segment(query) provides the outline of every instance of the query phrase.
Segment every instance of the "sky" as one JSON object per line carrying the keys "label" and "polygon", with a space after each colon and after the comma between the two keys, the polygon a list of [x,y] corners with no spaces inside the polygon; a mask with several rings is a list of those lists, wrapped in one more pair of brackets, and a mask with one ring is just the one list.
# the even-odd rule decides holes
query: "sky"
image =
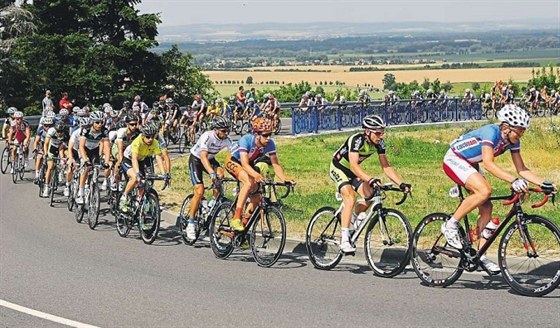
{"label": "sky", "polygon": [[418,21],[443,22],[468,22],[501,20],[514,22],[519,19],[549,18],[557,20],[560,31],[560,0],[443,0],[337,0],[247,0],[243,1],[233,0],[143,0],[137,7],[141,13],[161,13],[162,22],[161,26],[171,26],[197,24],[251,23],[279,22],[288,23],[323,22],[395,22]]}

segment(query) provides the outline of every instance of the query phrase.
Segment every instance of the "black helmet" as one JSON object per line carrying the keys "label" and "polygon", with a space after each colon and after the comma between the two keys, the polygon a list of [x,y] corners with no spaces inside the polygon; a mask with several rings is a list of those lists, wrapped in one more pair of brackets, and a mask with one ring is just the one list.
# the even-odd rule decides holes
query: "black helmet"
{"label": "black helmet", "polygon": [[124,101],[123,104],[123,108],[130,108],[130,101]]}
{"label": "black helmet", "polygon": [[139,121],[139,117],[135,114],[130,114],[126,116],[125,121],[127,123],[129,123],[133,121]]}
{"label": "black helmet", "polygon": [[212,128],[219,129],[230,129],[231,125],[229,119],[220,116],[216,116],[218,117],[215,117],[212,123]]}
{"label": "black helmet", "polygon": [[152,122],[151,122],[142,127],[141,132],[143,135],[148,136],[154,136],[159,132],[159,128]]}
{"label": "black helmet", "polygon": [[152,106],[152,108],[155,108],[153,109],[159,108],[160,103],[158,102],[160,101],[155,101]]}
{"label": "black helmet", "polygon": [[63,122],[59,121],[60,122],[55,123],[54,127],[57,133],[58,132],[63,132],[66,127],[66,126]]}
{"label": "black helmet", "polygon": [[362,123],[362,127],[365,128],[370,129],[374,129],[385,128],[386,126],[385,122],[383,120],[380,116],[376,115],[369,115],[364,118]]}

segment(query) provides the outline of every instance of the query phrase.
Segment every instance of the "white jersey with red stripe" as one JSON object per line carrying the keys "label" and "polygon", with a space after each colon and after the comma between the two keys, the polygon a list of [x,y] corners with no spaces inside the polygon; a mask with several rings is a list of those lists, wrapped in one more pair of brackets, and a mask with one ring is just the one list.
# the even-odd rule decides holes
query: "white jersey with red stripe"
{"label": "white jersey with red stripe", "polygon": [[472,164],[479,163],[482,161],[482,147],[487,146],[492,147],[494,156],[499,156],[508,150],[511,152],[520,152],[520,142],[513,144],[506,144],[502,138],[499,125],[495,124],[490,124],[467,133],[455,140],[450,144],[450,148],[456,155]]}

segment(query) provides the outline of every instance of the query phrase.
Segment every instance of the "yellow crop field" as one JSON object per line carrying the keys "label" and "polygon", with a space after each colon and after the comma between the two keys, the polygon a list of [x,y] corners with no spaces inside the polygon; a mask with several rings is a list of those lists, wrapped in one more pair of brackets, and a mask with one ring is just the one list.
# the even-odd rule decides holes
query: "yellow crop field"
{"label": "yellow crop field", "polygon": [[458,69],[418,70],[377,71],[369,72],[348,72],[349,66],[305,66],[301,67],[280,67],[283,69],[293,68],[294,69],[306,70],[310,69],[317,70],[332,70],[328,72],[272,72],[277,67],[270,67],[271,72],[253,71],[204,71],[213,82],[228,80],[245,81],[248,76],[252,76],[254,83],[259,83],[262,81],[277,81],[286,83],[297,83],[302,81],[306,81],[312,84],[321,81],[333,82],[338,81],[345,82],[346,86],[350,86],[363,85],[367,83],[378,87],[382,86],[382,79],[386,73],[390,73],[394,74],[398,82],[404,82],[409,83],[415,80],[421,83],[426,77],[431,81],[438,79],[442,82],[449,81],[453,83],[458,82],[493,82],[499,80],[506,81],[510,79],[521,82],[527,82],[532,76],[532,72],[533,68],[492,68]]}

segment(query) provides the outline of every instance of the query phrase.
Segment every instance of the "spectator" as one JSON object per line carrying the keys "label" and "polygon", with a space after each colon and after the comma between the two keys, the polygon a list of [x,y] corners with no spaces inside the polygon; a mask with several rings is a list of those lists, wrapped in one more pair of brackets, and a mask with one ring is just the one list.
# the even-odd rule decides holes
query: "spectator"
{"label": "spectator", "polygon": [[59,109],[63,109],[64,108],[70,110],[72,109],[72,103],[69,101],[67,92],[64,92],[63,91],[61,100],[59,102]]}
{"label": "spectator", "polygon": [[52,95],[50,90],[47,90],[44,98],[42,101],[42,116],[45,117],[47,112],[50,111],[54,111],[54,106],[53,102],[51,98]]}

